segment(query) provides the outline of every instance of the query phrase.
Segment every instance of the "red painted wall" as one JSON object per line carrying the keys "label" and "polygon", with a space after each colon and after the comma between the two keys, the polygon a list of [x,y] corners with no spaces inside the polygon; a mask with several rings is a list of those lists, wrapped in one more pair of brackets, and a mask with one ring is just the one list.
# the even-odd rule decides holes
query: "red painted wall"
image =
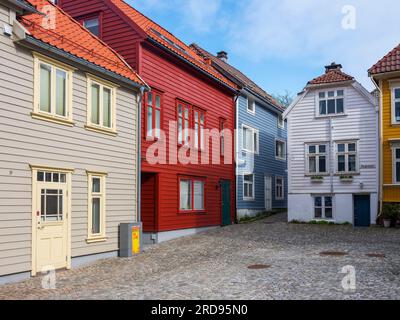
{"label": "red painted wall", "polygon": [[[63,0],[62,8],[75,17],[102,11],[102,39],[124,57],[128,63],[136,69],[149,86],[163,92],[163,100],[162,129],[168,131],[169,121],[176,121],[176,99],[180,99],[206,111],[206,128],[210,129],[219,128],[219,121],[222,116],[226,121],[225,128],[233,130],[235,125],[234,106],[234,94],[224,88],[215,81],[197,71],[187,63],[181,62],[164,51],[154,46],[146,40],[142,39],[138,33],[126,22],[110,9],[104,6],[104,2],[99,0],[86,0],[83,5],[81,0]],[[156,199],[158,216],[155,231],[167,231],[199,227],[216,226],[221,224],[221,195],[219,184],[220,179],[231,180],[232,222],[234,218],[235,202],[235,171],[233,161],[231,165],[149,165],[144,158],[148,148],[152,143],[145,140],[145,115],[143,109],[142,118],[142,168],[142,172],[151,172],[158,173],[158,180],[156,194]],[[206,213],[202,214],[187,213],[183,214],[179,213],[178,178],[182,175],[206,178],[205,191]],[[142,210],[145,214],[152,210],[148,201],[143,201]],[[146,231],[150,230],[152,222],[148,217],[144,217]],[[144,190],[148,198],[148,186],[144,182]]]}
{"label": "red painted wall", "polygon": [[142,218],[143,228],[144,232],[154,232],[157,230],[156,221],[156,208],[157,204],[153,196],[156,194],[156,180],[157,176],[155,174],[147,173],[142,173],[142,182],[141,186],[142,188],[141,193],[142,213]]}

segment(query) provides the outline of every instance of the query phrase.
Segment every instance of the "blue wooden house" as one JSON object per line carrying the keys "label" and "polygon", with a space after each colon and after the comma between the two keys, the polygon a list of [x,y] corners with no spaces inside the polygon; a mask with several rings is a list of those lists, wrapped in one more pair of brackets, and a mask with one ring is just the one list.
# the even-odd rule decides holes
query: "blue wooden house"
{"label": "blue wooden house", "polygon": [[282,115],[285,109],[266,92],[241,72],[228,63],[228,56],[226,52],[220,52],[215,56],[193,43],[192,47],[221,73],[242,88],[241,92],[237,99],[236,106],[236,126],[237,130],[236,137],[236,182],[237,190],[236,203],[239,219],[246,216],[253,216],[266,211],[273,211],[277,209],[287,209],[287,124],[283,119]]}

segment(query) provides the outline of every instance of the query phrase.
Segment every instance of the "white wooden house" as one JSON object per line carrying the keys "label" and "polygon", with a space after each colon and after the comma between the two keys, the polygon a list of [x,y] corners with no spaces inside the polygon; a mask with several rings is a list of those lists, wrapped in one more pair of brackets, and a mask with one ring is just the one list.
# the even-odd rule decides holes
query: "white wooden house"
{"label": "white wooden house", "polygon": [[288,174],[289,178],[288,215],[289,221],[297,221],[308,222],[314,220],[326,220],[338,223],[348,222],[358,226],[368,226],[376,222],[378,203],[378,170],[379,166],[378,147],[378,108],[374,98],[367,90],[352,77],[341,71],[342,65],[333,63],[326,67],[326,73],[310,82],[283,115],[288,121]]}

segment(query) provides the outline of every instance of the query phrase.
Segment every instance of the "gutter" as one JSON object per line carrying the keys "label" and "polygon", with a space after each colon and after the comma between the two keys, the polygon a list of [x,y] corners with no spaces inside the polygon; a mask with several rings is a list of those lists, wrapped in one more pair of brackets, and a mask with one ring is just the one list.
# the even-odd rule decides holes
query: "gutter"
{"label": "gutter", "polygon": [[376,82],[373,76],[371,74],[369,77],[380,94],[378,105],[378,139],[379,167],[379,173],[378,177],[379,185],[379,197],[378,195],[379,201],[379,210],[377,218],[378,219],[382,216],[383,210],[383,119],[381,102],[383,101],[383,93],[380,87]]}
{"label": "gutter", "polygon": [[228,85],[214,76],[208,73],[190,61],[184,58],[161,44],[155,40],[149,37],[148,36],[147,40],[158,47],[174,56],[176,58],[183,62],[188,63],[198,71],[202,74],[206,76],[211,78],[216,81],[225,88],[232,92],[237,93],[238,93],[239,90],[233,88]]}
{"label": "gutter", "polygon": [[34,7],[21,1],[15,0],[9,0],[7,1],[18,7],[30,13],[36,13],[41,15],[45,15],[43,13],[39,11]]}
{"label": "gutter", "polygon": [[76,57],[76,56],[36,39],[29,35],[24,38],[17,41],[22,41],[21,45],[22,44],[38,47],[50,52],[81,65],[83,65],[89,68],[105,75],[117,81],[125,84],[126,86],[140,90],[144,87],[146,92],[150,90],[149,86],[143,81],[144,85],[142,85],[125,77],[124,77],[88,61],[84,59]]}

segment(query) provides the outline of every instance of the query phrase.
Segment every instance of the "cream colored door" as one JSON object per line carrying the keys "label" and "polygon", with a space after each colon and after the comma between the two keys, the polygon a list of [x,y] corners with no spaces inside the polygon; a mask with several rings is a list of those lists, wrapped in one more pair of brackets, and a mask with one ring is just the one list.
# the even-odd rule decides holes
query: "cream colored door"
{"label": "cream colored door", "polygon": [[37,182],[36,209],[36,253],[36,268],[37,272],[41,272],[44,267],[58,269],[67,267],[68,261],[67,247],[68,235],[68,190],[66,182]]}
{"label": "cream colored door", "polygon": [[267,176],[265,176],[265,208],[267,212],[271,211],[272,209],[272,178]]}

